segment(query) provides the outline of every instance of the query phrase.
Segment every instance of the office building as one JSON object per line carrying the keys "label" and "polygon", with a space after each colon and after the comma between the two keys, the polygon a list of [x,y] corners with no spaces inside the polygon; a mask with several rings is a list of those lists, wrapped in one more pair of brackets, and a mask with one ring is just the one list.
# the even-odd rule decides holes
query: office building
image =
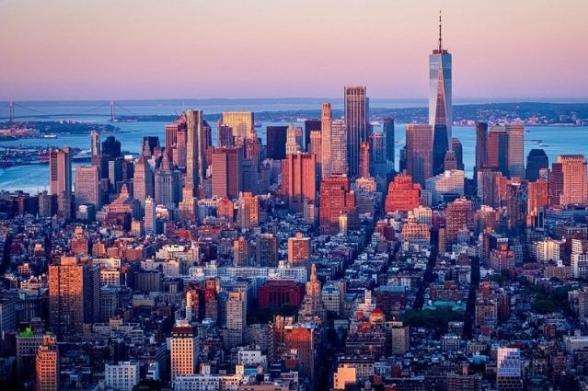
{"label": "office building", "polygon": [[320,132],[322,127],[322,121],[319,119],[308,119],[304,121],[304,145],[305,151],[310,152],[309,150],[309,146],[311,142],[311,132],[316,131]]}
{"label": "office building", "polygon": [[[432,153],[432,174],[439,174],[444,170],[443,163],[446,152],[450,149],[452,133],[452,58],[450,53],[442,47],[441,22],[440,18],[439,25],[439,38],[438,47],[429,56],[429,81],[430,85],[429,98],[429,125],[431,125],[433,146]],[[419,178],[418,182],[422,184]]]}
{"label": "office building", "polygon": [[559,197],[559,205],[565,205],[576,204],[585,205],[587,202],[588,191],[587,182],[587,164],[584,155],[561,155],[557,157],[556,163],[561,164],[561,170],[562,188]]}
{"label": "office building", "polygon": [[359,159],[361,143],[369,141],[370,128],[369,119],[369,101],[366,94],[366,87],[362,86],[344,87],[344,108],[345,124],[347,135],[347,153],[348,175],[353,178],[359,174]]}
{"label": "office building", "polygon": [[247,229],[255,227],[259,225],[260,219],[259,202],[258,197],[249,192],[242,192],[239,199],[238,220],[240,227]]}
{"label": "office building", "polygon": [[159,168],[155,171],[154,180],[154,199],[157,205],[158,204],[164,205],[171,209],[177,205],[181,198],[181,179],[180,172],[172,167],[168,156],[165,153],[164,155]]}
{"label": "office building", "polygon": [[276,267],[278,263],[278,259],[277,240],[273,234],[269,233],[262,233],[257,237],[256,244],[256,265],[263,267]]}
{"label": "office building", "polygon": [[486,166],[494,168],[501,172],[503,176],[507,177],[509,176],[508,167],[508,135],[505,128],[500,126],[495,126],[489,129],[486,146],[487,146]]}
{"label": "office building", "polygon": [[323,103],[321,107],[321,159],[320,159],[322,163],[321,168],[321,178],[325,178],[331,175],[331,148],[332,150],[331,137],[332,112],[330,103]]}
{"label": "office building", "polygon": [[100,173],[102,156],[101,147],[100,134],[97,130],[92,130],[90,134],[90,141],[91,161],[91,165],[98,167]]}
{"label": "office building", "polygon": [[36,391],[60,391],[60,357],[56,339],[53,335],[45,335],[40,346],[38,347],[35,360],[35,373],[36,377],[35,388]]}
{"label": "office building", "polygon": [[246,139],[255,138],[255,127],[254,112],[223,112],[219,121],[219,126],[227,126],[231,128],[233,136],[237,143],[242,143]]}
{"label": "office building", "polygon": [[243,344],[243,333],[246,326],[247,312],[247,305],[246,292],[241,289],[236,289],[229,292],[226,304],[226,325],[227,337],[225,342],[228,347],[234,347]]}
{"label": "office building", "polygon": [[540,171],[543,169],[548,169],[549,167],[548,157],[543,149],[531,149],[528,154],[527,159],[526,173],[525,177],[528,181],[533,182],[540,178]]}
{"label": "office building", "polygon": [[58,215],[68,220],[71,216],[72,179],[71,158],[71,153],[68,147],[61,149],[52,149],[50,153],[50,195],[56,195],[58,202]]}
{"label": "office building", "polygon": [[462,197],[449,204],[446,210],[446,239],[448,243],[454,242],[457,238],[460,231],[465,230],[467,231],[473,228],[473,217],[472,202]]}
{"label": "office building", "polygon": [[285,159],[286,155],[286,146],[288,126],[267,126],[266,131],[266,157],[270,159],[279,160]]}
{"label": "office building", "polygon": [[524,158],[524,128],[522,124],[514,124],[506,126],[506,130],[508,139],[508,152],[507,156],[508,164],[508,173],[511,178],[517,178],[524,179],[525,175]]}
{"label": "office building", "polygon": [[[411,176],[414,181],[424,187],[426,178],[431,177],[433,172],[432,167],[432,129],[431,125],[413,124],[406,125],[406,171]],[[444,152],[442,160],[444,158],[445,152]]]}
{"label": "office building", "polygon": [[370,144],[367,142],[362,142],[360,146],[359,165],[359,177],[364,178],[370,178]]}
{"label": "office building", "polygon": [[207,167],[206,154],[207,141],[206,132],[204,128],[203,113],[201,110],[188,110],[185,112],[186,122],[186,171],[185,186],[192,190],[194,196],[198,196],[199,192],[204,180]]}
{"label": "office building", "polygon": [[285,150],[286,150],[286,155],[293,154],[301,151],[300,138],[301,132],[302,132],[300,128],[294,127],[291,123],[287,130],[287,134]]}
{"label": "office building", "polygon": [[457,138],[453,137],[451,140],[451,149],[454,154],[457,164],[457,169],[460,170],[464,171],[463,151],[463,147],[461,141]]}
{"label": "office building", "polygon": [[[154,197],[154,177],[152,168],[145,156],[141,155],[136,162],[133,179],[133,197],[140,202],[141,206],[144,206],[145,200],[148,196]],[[168,162],[169,160],[169,154],[168,156]]]}
{"label": "office building", "polygon": [[293,154],[288,154],[282,165],[282,186],[284,194],[287,196],[290,211],[294,213],[303,213],[305,204],[314,204],[316,196],[316,162],[314,154],[297,152]]}
{"label": "office building", "polygon": [[488,128],[488,124],[485,122],[476,122],[476,135],[475,158],[475,170],[476,174],[484,167],[486,166],[487,156],[487,148]]}
{"label": "office building", "polygon": [[437,204],[445,201],[445,197],[449,196],[454,198],[465,195],[464,194],[465,173],[461,170],[447,170],[442,173],[426,180],[426,189],[431,192],[433,204]]}
{"label": "office building", "polygon": [[408,175],[404,174],[400,174],[395,176],[394,180],[388,185],[388,191],[385,202],[385,212],[389,213],[398,212],[396,211],[405,212],[411,211],[420,205],[421,191],[420,185],[413,182],[412,178]]}
{"label": "office building", "polygon": [[220,148],[215,148],[212,153],[212,195],[232,199],[237,198],[242,188],[242,178],[241,174],[242,156],[242,147],[222,147]]}
{"label": "office building", "polygon": [[383,124],[382,129],[385,141],[385,154],[386,160],[392,163],[392,167],[394,167],[395,161],[395,129],[394,118],[390,117],[383,118]]}
{"label": "office building", "polygon": [[91,166],[81,166],[76,169],[75,174],[75,199],[76,205],[88,204],[93,205],[98,209],[101,205],[101,196],[100,187],[99,168],[93,165]]}
{"label": "office building", "polygon": [[156,234],[156,205],[154,200],[151,196],[147,196],[144,207],[144,230],[146,235],[152,234]]}
{"label": "office building", "polygon": [[345,121],[339,120],[333,120],[330,127],[331,131],[330,140],[330,175],[337,175],[346,174],[348,171],[348,154],[347,133]]}

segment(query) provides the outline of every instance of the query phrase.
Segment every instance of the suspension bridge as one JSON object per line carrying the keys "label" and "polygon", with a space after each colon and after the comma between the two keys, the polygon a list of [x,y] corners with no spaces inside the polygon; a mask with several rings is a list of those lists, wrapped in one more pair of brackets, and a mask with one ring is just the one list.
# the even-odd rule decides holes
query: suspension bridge
{"label": "suspension bridge", "polygon": [[76,112],[61,113],[44,111],[39,106],[35,107],[30,103],[21,103],[11,100],[4,104],[0,104],[0,121],[6,121],[13,122],[26,119],[32,120],[37,119],[45,119],[65,117],[104,117],[109,118],[111,122],[115,122],[118,114],[133,116],[139,116],[140,114],[136,113],[113,100],[102,102],[97,102],[96,106],[88,107],[83,107],[80,111]]}

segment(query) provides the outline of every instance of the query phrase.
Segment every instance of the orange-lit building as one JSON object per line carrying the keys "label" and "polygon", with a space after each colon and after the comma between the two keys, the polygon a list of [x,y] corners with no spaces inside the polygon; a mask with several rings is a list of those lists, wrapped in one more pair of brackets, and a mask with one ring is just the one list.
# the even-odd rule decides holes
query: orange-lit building
{"label": "orange-lit building", "polygon": [[357,218],[355,193],[349,189],[349,181],[346,175],[334,175],[323,179],[321,183],[320,196],[320,230],[322,234],[336,234],[339,230],[339,217],[346,214],[349,227],[355,227]]}
{"label": "orange-lit building", "polygon": [[401,174],[395,177],[393,182],[389,183],[385,204],[385,210],[387,213],[399,211],[402,212],[407,212],[412,210],[420,205],[421,189],[421,185],[413,183],[411,175]]}

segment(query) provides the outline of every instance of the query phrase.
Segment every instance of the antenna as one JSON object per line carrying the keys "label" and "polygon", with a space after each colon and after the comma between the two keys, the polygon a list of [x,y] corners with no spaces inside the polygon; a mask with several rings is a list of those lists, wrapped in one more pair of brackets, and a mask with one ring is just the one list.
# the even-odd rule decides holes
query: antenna
{"label": "antenna", "polygon": [[439,53],[443,52],[442,51],[442,14],[440,9],[439,18]]}

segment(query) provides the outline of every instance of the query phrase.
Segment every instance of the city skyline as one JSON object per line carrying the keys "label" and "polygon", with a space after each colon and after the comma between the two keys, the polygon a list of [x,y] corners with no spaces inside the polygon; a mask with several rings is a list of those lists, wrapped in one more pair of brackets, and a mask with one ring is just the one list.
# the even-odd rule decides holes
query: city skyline
{"label": "city skyline", "polygon": [[[0,1],[0,8],[8,21],[0,27],[0,36],[20,38],[0,40],[0,51],[10,54],[0,60],[4,73],[0,77],[3,99],[164,99],[168,98],[313,97],[339,96],[340,85],[367,85],[372,98],[423,99],[427,94],[426,64],[420,55],[436,47],[438,12],[442,8],[444,21],[444,46],[457,56],[453,59],[456,72],[454,87],[456,101],[485,97],[489,100],[510,98],[579,99],[587,97],[588,77],[582,70],[588,43],[577,38],[588,34],[588,27],[581,21],[581,2],[572,0],[558,4],[558,12],[549,12],[549,2],[501,2],[484,5],[454,1],[433,5],[391,4],[377,0],[366,2],[336,2],[302,3],[298,7],[249,1],[238,4],[223,2],[200,4],[173,2],[163,7],[136,3],[86,2],[83,7],[63,1],[49,8],[32,2]],[[197,24],[185,19],[191,15],[203,15]],[[559,73],[557,78],[544,78],[545,73]],[[346,56],[349,47],[355,51],[355,56]],[[226,60],[229,52],[238,61]],[[67,28],[53,29],[66,23]],[[225,23],[213,23],[221,18]]]}

